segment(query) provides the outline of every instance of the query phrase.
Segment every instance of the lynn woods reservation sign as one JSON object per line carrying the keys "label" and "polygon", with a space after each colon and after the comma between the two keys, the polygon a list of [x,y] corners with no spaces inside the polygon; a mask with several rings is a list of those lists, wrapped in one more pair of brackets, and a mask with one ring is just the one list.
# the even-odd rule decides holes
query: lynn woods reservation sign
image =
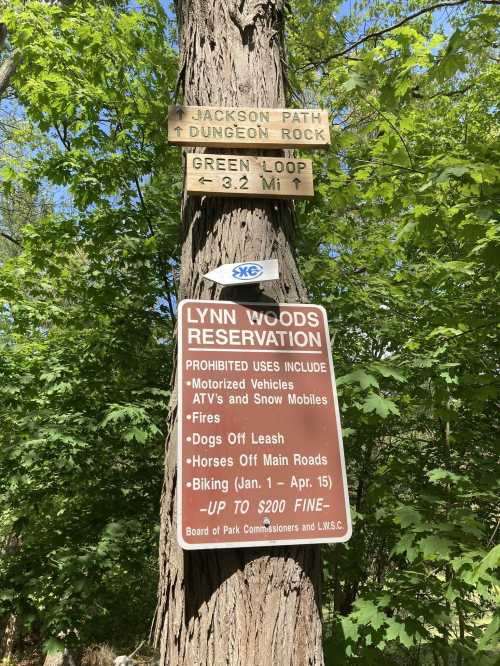
{"label": "lynn woods reservation sign", "polygon": [[318,109],[262,109],[238,107],[220,107],[180,106],[169,106],[168,115],[168,142],[175,145],[210,147],[215,145],[230,148],[324,148],[330,145],[330,135],[327,111]]}
{"label": "lynn woods reservation sign", "polygon": [[321,306],[290,304],[271,305],[213,301],[184,300],[179,305],[179,346],[178,369],[179,392],[178,459],[178,541],[184,549],[196,549],[347,541],[352,533],[338,408],[326,315]]}

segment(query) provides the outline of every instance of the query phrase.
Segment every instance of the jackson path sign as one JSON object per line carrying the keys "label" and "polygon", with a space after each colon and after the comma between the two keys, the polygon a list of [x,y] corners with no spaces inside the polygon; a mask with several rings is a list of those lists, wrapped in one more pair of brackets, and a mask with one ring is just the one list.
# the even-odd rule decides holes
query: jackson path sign
{"label": "jackson path sign", "polygon": [[272,109],[183,106],[169,106],[168,115],[168,139],[171,144],[187,146],[193,146],[264,149],[283,148],[325,148],[331,144],[327,110],[311,109]]}

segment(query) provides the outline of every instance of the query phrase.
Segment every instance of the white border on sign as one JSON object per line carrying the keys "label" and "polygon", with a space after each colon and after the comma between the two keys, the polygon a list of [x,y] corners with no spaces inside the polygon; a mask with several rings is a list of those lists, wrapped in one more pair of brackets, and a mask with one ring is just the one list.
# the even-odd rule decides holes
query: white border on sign
{"label": "white border on sign", "polygon": [[[229,548],[296,545],[301,544],[342,543],[348,541],[352,535],[352,525],[349,502],[342,435],[331,347],[326,310],[323,306],[312,304],[279,303],[273,306],[267,303],[186,299],[178,303],[178,360],[177,364],[178,390],[177,437],[177,539],[180,546],[185,550],[204,550]],[[347,525],[347,533],[341,537],[336,537],[313,539],[304,538],[291,540],[269,539],[254,541],[223,542],[192,544],[188,543],[183,539],[182,530],[182,436],[183,408],[182,403],[183,381],[183,359],[182,355],[183,341],[182,311],[184,305],[200,303],[230,305],[236,305],[266,307],[291,307],[316,308],[322,312],[324,321],[326,345],[332,382],[332,388],[338,433],[338,438]],[[221,348],[221,352],[228,351]]]}

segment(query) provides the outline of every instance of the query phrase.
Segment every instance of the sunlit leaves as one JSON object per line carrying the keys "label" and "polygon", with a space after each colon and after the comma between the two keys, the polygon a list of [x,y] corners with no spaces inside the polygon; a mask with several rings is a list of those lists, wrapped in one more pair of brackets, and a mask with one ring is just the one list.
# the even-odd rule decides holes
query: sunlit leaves
{"label": "sunlit leaves", "polygon": [[[338,12],[330,2],[322,15],[323,51],[299,37],[313,29],[307,2],[294,2],[292,63],[295,86],[330,108],[334,126],[331,152],[316,163],[318,199],[299,211],[301,265],[315,301],[324,303],[329,312],[345,441],[348,473],[356,519],[350,546],[337,550],[329,570],[330,607],[338,621],[332,633],[332,664],[346,653],[359,663],[384,663],[388,641],[410,651],[414,660],[432,650],[439,663],[459,650],[464,663],[481,663],[476,648],[491,644],[492,628],[486,640],[479,641],[489,621],[494,583],[489,570],[479,583],[472,573],[490,550],[497,525],[493,497],[498,490],[495,412],[499,388],[496,354],[498,339],[497,290],[498,250],[499,152],[496,101],[500,79],[492,48],[498,23],[496,9],[479,4],[448,12],[446,21],[431,12],[376,38],[365,39],[345,56],[332,57],[371,31],[386,27],[429,3],[390,3],[357,2],[355,10]],[[459,615],[467,634],[460,640]],[[380,604],[376,592],[390,596]],[[380,622],[385,611],[392,622]],[[421,654],[415,646],[424,641]]]}
{"label": "sunlit leaves", "polygon": [[[16,593],[1,601],[0,613],[16,612],[28,631],[34,622],[41,630],[45,649],[58,648],[57,635],[64,630],[67,643],[109,640],[114,632],[131,637],[146,630],[155,594],[156,529],[160,488],[168,379],[170,375],[172,320],[164,297],[174,286],[170,268],[176,259],[180,182],[178,158],[169,154],[163,122],[168,99],[175,82],[176,56],[165,36],[166,16],[154,0],[131,9],[117,3],[70,3],[12,2],[1,18],[9,23],[9,38],[23,53],[23,62],[12,84],[27,116],[26,130],[11,135],[9,149],[2,154],[3,192],[9,202],[18,191],[33,192],[32,217],[22,227],[22,253],[0,266],[0,416],[2,421],[0,467],[3,482],[0,504],[0,537],[19,536],[23,545],[0,563],[0,587],[10,580]],[[35,193],[42,192],[51,205],[38,207]]]}

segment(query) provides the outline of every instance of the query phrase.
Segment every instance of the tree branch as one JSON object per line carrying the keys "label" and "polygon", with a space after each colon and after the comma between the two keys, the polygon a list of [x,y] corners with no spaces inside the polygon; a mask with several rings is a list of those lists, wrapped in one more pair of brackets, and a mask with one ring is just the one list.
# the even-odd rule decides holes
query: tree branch
{"label": "tree branch", "polygon": [[0,236],[4,237],[7,240],[11,242],[21,248],[22,248],[22,243],[16,239],[6,232],[0,231]]}
{"label": "tree branch", "polygon": [[[425,99],[433,99],[440,96],[445,97],[451,97],[460,95],[464,94],[474,88],[474,84],[456,90],[444,91],[436,93],[427,97],[421,96]],[[417,97],[420,95],[416,95]]]}
{"label": "tree branch", "polygon": [[[170,287],[166,273],[163,270],[163,265],[164,259],[160,254],[159,259],[159,271],[165,287],[167,297],[167,301],[173,329],[175,328],[176,318],[170,292]],[[142,209],[146,216],[146,221],[150,232],[153,237],[155,235],[155,231],[150,220],[146,205],[138,177],[134,174],[134,180]]]}
{"label": "tree branch", "polygon": [[67,127],[66,127],[63,122],[63,133],[61,133],[57,124],[54,124],[54,127],[59,138],[66,149],[69,150],[71,149],[71,145],[67,138]]}
{"label": "tree branch", "polygon": [[[298,69],[303,70],[318,66],[321,64],[325,64],[336,58],[344,56],[370,39],[379,37],[400,27],[418,17],[424,14],[440,9],[459,6],[469,3],[471,0],[455,0],[451,2],[440,2],[421,9],[405,17],[393,25],[376,31],[370,32],[352,44],[340,51],[332,54],[319,61],[313,62]],[[479,0],[483,4],[500,5],[500,0]]]}
{"label": "tree branch", "polygon": [[7,34],[7,28],[5,23],[1,22],[0,23],[0,51],[4,48],[6,40]]}

